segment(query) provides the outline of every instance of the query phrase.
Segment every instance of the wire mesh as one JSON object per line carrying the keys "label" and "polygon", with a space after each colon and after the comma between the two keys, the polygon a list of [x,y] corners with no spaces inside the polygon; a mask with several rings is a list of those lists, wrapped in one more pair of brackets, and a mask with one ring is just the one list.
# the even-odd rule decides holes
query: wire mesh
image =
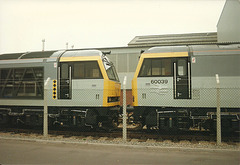
{"label": "wire mesh", "polygon": [[[181,131],[188,131],[192,134],[197,132],[210,133],[215,133],[217,129],[216,126],[217,92],[217,88],[193,88],[190,92],[190,98],[180,99],[175,98],[175,91],[171,88],[156,86],[146,88],[139,88],[137,92],[137,97],[133,100],[138,102],[138,106],[134,107],[132,118],[133,122],[128,122],[129,126],[133,123],[142,125],[143,130],[158,130],[166,133],[175,135]],[[102,89],[99,84],[95,83],[95,85],[89,83],[83,86],[79,85],[73,85],[70,91],[71,99],[59,99],[60,87],[57,88],[57,99],[52,98],[54,85],[50,82],[44,94],[47,93],[48,119],[49,129],[56,128],[63,128],[67,127],[71,130],[83,131],[96,128],[105,129],[112,129],[117,126],[121,127],[122,115],[119,109],[113,109],[120,104],[120,100],[116,100],[116,97],[120,96],[120,89]],[[15,121],[14,124],[23,124],[37,126],[42,126],[43,122],[43,99],[26,99],[7,99],[3,102],[1,102],[1,106],[11,105],[15,108],[10,110],[7,108],[1,109],[0,118],[1,122],[10,121]],[[222,119],[221,128],[222,133],[229,135],[233,132],[239,131],[240,111],[240,88],[236,87],[232,88],[226,88],[220,87],[219,91],[220,97],[221,121]],[[9,115],[7,119],[5,114]],[[131,99],[131,97],[125,97]]]}
{"label": "wire mesh", "polygon": [[233,88],[219,88],[219,94],[216,88],[197,88],[191,89],[189,97],[179,99],[175,97],[176,91],[173,89],[157,86],[153,86],[148,88],[139,88],[137,91],[137,98],[135,98],[135,102],[137,102],[138,107],[135,107],[135,114],[134,116],[137,122],[141,123],[147,129],[157,129],[167,131],[171,134],[172,133],[176,133],[176,130],[189,131],[191,130],[204,132],[215,133],[217,129],[216,126],[216,112],[218,104],[217,100],[219,99],[219,103],[221,111],[221,116],[222,124],[221,122],[222,133],[227,133],[239,131],[240,118],[240,88],[237,87]]}

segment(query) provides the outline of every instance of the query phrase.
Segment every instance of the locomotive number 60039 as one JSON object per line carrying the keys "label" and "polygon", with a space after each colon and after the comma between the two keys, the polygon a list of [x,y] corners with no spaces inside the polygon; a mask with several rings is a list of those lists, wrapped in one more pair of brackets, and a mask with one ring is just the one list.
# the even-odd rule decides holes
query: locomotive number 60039
{"label": "locomotive number 60039", "polygon": [[168,82],[168,80],[151,80],[151,84],[167,84]]}

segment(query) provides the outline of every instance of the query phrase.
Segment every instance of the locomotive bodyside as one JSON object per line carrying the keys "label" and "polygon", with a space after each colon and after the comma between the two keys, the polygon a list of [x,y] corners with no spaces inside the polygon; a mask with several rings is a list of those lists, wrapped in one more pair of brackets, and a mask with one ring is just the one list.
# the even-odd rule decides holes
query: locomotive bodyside
{"label": "locomotive bodyside", "polygon": [[148,50],[141,55],[132,83],[133,96],[134,116],[135,121],[147,126],[148,128],[155,127],[162,129],[169,129],[173,128],[188,129],[191,127],[197,127],[202,126],[207,129],[213,129],[216,117],[216,80],[215,75],[219,73],[221,86],[221,106],[223,122],[227,129],[239,129],[240,101],[239,103],[240,93],[240,75],[239,70],[240,52],[239,45],[226,45],[222,46],[214,45],[205,45],[203,46],[186,46],[164,47],[155,47]]}
{"label": "locomotive bodyside", "polygon": [[[79,51],[61,51],[51,52],[46,56],[43,55],[47,52],[40,52],[30,53],[20,54],[17,59],[9,59],[12,54],[2,55],[0,71],[1,82],[0,95],[1,104],[0,111],[2,118],[1,123],[7,123],[11,121],[14,124],[20,123],[30,125],[42,125],[42,116],[44,100],[44,94],[47,101],[50,125],[56,125],[81,126],[88,125],[92,127],[97,127],[98,125],[111,124],[118,119],[119,108],[117,108],[120,104],[119,100],[121,87],[114,67],[107,57],[102,52],[95,50],[83,50]],[[44,88],[44,83],[49,78],[51,79]]]}

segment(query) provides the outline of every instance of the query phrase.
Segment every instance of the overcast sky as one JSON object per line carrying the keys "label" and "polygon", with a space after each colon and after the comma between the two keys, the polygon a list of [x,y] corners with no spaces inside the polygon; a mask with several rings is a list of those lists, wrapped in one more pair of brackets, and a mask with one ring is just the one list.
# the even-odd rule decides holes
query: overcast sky
{"label": "overcast sky", "polygon": [[75,48],[86,48],[115,47],[126,46],[135,36],[146,35],[172,34],[185,33],[212,32],[217,32],[216,26],[226,0],[0,0],[0,54],[13,52],[42,51],[42,39],[46,39],[45,46],[45,50],[65,49],[67,41],[69,44],[69,49],[73,44]]}

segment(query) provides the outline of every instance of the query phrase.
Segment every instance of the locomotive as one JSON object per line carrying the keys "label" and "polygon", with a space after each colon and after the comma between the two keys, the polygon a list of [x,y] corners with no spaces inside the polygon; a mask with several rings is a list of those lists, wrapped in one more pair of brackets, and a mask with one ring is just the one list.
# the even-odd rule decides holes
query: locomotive
{"label": "locomotive", "polygon": [[9,54],[4,54],[0,55],[0,124],[7,124],[16,125],[43,126],[43,110],[44,104],[47,104],[48,112],[48,122],[49,126],[65,126],[78,127],[87,126],[92,128],[105,127],[115,127],[118,123],[120,99],[121,85],[113,63],[107,58],[106,53],[98,50],[62,50],[58,51],[52,51],[32,52]]}
{"label": "locomotive", "polygon": [[139,123],[142,127],[145,126],[149,129],[174,130],[204,129],[205,130],[216,131],[216,108],[217,104],[216,73],[220,78],[220,99],[222,126],[222,131],[239,131],[240,123],[240,45],[238,44],[218,44],[214,45],[203,45],[181,46],[174,46],[152,47],[141,54],[132,83],[133,106],[134,108],[133,116],[135,123]]}

